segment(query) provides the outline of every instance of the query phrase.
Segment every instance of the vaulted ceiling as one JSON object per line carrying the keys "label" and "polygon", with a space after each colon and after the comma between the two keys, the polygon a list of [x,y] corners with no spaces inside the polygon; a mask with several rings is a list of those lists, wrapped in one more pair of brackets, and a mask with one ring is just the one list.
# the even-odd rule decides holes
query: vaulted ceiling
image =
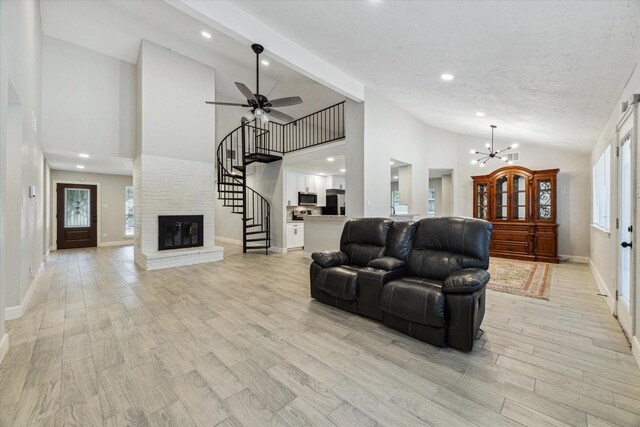
{"label": "vaulted ceiling", "polygon": [[[233,1],[235,5],[310,51],[378,91],[428,124],[459,133],[488,137],[489,124],[498,124],[501,138],[543,144],[550,144],[588,151],[598,137],[626,82],[640,58],[640,2],[636,1],[382,1],[262,1]],[[440,77],[444,73],[455,75],[452,81],[443,81]],[[476,117],[476,112],[486,113],[484,117]]]}

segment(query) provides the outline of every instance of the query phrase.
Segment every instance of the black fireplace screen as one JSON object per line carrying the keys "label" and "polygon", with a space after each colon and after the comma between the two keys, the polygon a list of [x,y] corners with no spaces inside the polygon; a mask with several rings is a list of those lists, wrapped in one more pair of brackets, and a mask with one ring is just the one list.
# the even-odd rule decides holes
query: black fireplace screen
{"label": "black fireplace screen", "polygon": [[158,238],[158,249],[163,250],[203,246],[203,215],[191,215],[189,216],[158,216],[159,229]]}

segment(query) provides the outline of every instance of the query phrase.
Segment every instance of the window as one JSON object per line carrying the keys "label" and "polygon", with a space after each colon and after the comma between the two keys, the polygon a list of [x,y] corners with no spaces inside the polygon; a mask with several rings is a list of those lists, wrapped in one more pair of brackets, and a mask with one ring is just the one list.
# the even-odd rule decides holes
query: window
{"label": "window", "polygon": [[125,189],[125,236],[134,236],[134,209],[133,186],[126,186]]}
{"label": "window", "polygon": [[609,232],[610,220],[610,153],[611,149],[609,145],[596,162],[593,167],[592,177],[593,181],[592,188],[592,201],[593,205],[592,210],[593,217],[592,221],[594,225]]}
{"label": "window", "polygon": [[433,188],[429,188],[428,201],[428,216],[430,217],[434,217],[436,212],[435,199],[435,189]]}

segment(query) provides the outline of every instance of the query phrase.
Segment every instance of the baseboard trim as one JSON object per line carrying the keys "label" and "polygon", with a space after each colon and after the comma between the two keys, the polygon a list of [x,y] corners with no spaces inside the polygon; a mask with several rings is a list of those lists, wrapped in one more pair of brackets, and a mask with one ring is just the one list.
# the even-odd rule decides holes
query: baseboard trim
{"label": "baseboard trim", "polygon": [[562,259],[566,259],[570,262],[589,264],[590,260],[589,257],[582,256],[566,255],[558,255],[558,257]]}
{"label": "baseboard trim", "polygon": [[[5,308],[5,320],[14,320],[20,318],[24,314],[36,287],[35,275],[32,281],[20,305],[8,307]],[[36,276],[37,276],[44,266],[44,262],[42,262],[39,267]]]}
{"label": "baseboard trim", "polygon": [[6,332],[4,334],[0,340],[0,363],[2,362],[7,353],[9,349],[9,336]]}
{"label": "baseboard trim", "polygon": [[287,250],[288,249],[279,247],[272,246],[269,248],[269,252],[278,253],[287,253]]}
{"label": "baseboard trim", "polygon": [[106,242],[102,242],[97,246],[100,247],[105,247],[122,246],[131,245],[135,244],[133,239],[129,240],[118,241]]}
{"label": "baseboard trim", "polygon": [[238,245],[242,246],[242,240],[235,239],[224,237],[219,236],[215,236],[215,240],[222,242],[231,244]]}
{"label": "baseboard trim", "polygon": [[614,297],[611,293],[615,293],[615,289],[613,292],[608,289],[603,279],[595,266],[591,260],[589,260],[588,264],[593,274],[596,281],[597,286],[599,290],[602,294],[606,295],[605,300],[606,303],[609,308],[611,313],[614,314],[615,312],[615,305]]}
{"label": "baseboard trim", "polygon": [[640,367],[640,341],[637,335],[633,335],[631,343],[632,343],[632,352],[635,359],[639,367]]}

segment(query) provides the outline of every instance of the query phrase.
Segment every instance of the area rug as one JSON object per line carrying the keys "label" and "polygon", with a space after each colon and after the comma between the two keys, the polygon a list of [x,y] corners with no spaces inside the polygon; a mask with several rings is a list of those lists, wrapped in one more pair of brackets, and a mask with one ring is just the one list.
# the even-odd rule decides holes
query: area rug
{"label": "area rug", "polygon": [[553,264],[515,260],[493,257],[491,257],[489,271],[491,277],[488,286],[488,288],[496,291],[535,298],[549,300],[550,282]]}

